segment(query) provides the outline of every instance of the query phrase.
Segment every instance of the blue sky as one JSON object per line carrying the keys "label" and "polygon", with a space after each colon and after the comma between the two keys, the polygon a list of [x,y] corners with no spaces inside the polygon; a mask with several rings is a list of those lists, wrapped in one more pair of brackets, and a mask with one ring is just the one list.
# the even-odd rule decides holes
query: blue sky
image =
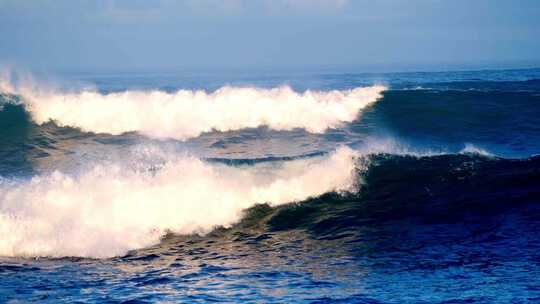
{"label": "blue sky", "polygon": [[0,62],[34,69],[125,70],[163,70],[179,68],[237,68],[241,69],[262,68],[299,68],[333,66],[396,70],[413,67],[430,67],[437,69],[454,66],[540,66],[540,0],[505,1],[501,0],[377,0],[109,0],[85,1],[63,0],[0,0]]}

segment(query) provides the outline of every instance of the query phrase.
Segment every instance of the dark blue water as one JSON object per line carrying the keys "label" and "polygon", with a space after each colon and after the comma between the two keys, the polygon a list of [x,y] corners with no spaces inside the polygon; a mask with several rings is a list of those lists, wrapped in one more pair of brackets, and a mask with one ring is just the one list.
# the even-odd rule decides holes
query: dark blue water
{"label": "dark blue water", "polygon": [[[379,84],[388,86],[381,99],[363,110],[354,121],[318,134],[302,130],[278,131],[265,127],[223,132],[210,132],[187,140],[157,139],[134,132],[118,135],[87,132],[50,122],[40,125],[35,122],[21,95],[3,93],[0,115],[0,248],[0,302],[16,301],[57,302],[105,302],[116,303],[177,302],[440,303],[540,303],[540,157],[540,92],[540,69],[524,70],[374,74],[307,73],[91,74],[63,75],[61,85],[65,91],[92,84],[103,94],[133,90],[155,90],[174,92],[180,89],[201,89],[213,91],[225,85],[267,88],[288,85],[298,92],[342,90]],[[56,171],[82,177],[94,163],[115,163],[120,159],[132,161],[134,170],[147,170],[159,178],[164,159],[189,153],[209,164],[245,170],[262,167],[271,176],[275,167],[329,156],[342,145],[355,151],[354,191],[322,194],[280,205],[254,201],[232,225],[217,226],[205,233],[179,233],[172,230],[161,236],[159,242],[102,258],[98,252],[110,252],[111,239],[126,237],[117,232],[114,220],[96,229],[97,239],[92,231],[70,234],[81,223],[61,222],[67,228],[58,233],[33,228],[37,219],[47,221],[71,214],[79,221],[94,221],[88,208],[39,210],[40,196],[55,195],[59,203],[85,206],[85,197],[98,196],[96,208],[115,210],[107,195],[99,192],[104,186],[89,192],[83,180],[73,188],[61,177],[48,185],[58,191],[53,193],[37,185]],[[158,147],[159,153],[144,154],[145,161],[133,161],[133,149],[142,146]],[[338,169],[329,165],[313,173],[315,184]],[[223,190],[204,187],[197,191],[222,195]],[[207,211],[208,218],[225,211],[225,207]],[[163,197],[157,194],[146,203],[157,204]],[[106,175],[91,181],[92,185],[108,179]],[[37,254],[22,254],[29,245]],[[25,242],[9,242],[15,234]],[[293,180],[284,189],[298,187]],[[111,219],[129,219],[129,213]],[[114,175],[110,183],[123,183]],[[67,250],[64,241],[78,250]],[[243,176],[232,172],[228,179]],[[155,187],[155,182],[137,185]],[[60,216],[53,210],[68,210]],[[39,252],[54,252],[53,257]],[[22,221],[27,216],[35,222]]]}

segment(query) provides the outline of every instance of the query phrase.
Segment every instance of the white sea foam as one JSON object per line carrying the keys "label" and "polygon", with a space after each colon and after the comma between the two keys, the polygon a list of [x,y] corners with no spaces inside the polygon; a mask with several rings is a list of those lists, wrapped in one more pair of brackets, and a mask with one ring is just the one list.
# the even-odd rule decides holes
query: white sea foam
{"label": "white sea foam", "polygon": [[444,148],[437,148],[439,149],[415,146],[408,143],[397,138],[391,137],[368,137],[360,144],[356,148],[362,155],[377,154],[388,154],[404,156],[425,157],[450,154],[449,150]]}
{"label": "white sea foam", "polygon": [[214,92],[181,90],[171,93],[160,91],[126,91],[106,94],[102,94],[94,90],[85,90],[75,93],[61,93],[56,91],[40,89],[36,86],[21,86],[16,90],[23,98],[26,106],[34,120],[39,124],[52,121],[61,126],[75,127],[85,131],[117,135],[128,132],[139,132],[148,136],[160,138],[188,139],[213,130],[228,131],[265,126],[277,130],[288,130],[299,128],[315,133],[321,133],[330,128],[334,128],[356,119],[363,108],[380,99],[384,86],[376,86],[339,91],[335,90],[323,92],[311,91],[299,93],[286,86],[272,89],[255,88],[223,87]]}
{"label": "white sea foam", "polygon": [[465,143],[463,149],[457,151],[446,146],[432,147],[423,147],[420,145],[416,145],[410,144],[403,140],[389,136],[387,137],[367,137],[363,142],[356,145],[355,149],[363,155],[376,154],[388,154],[404,156],[423,157],[457,154],[475,154],[490,157],[496,156],[494,154],[484,149],[470,143]]}
{"label": "white sea foam", "polygon": [[458,153],[463,154],[476,154],[489,157],[495,156],[493,154],[482,148],[476,146],[470,143],[466,143],[464,148]]}
{"label": "white sea foam", "polygon": [[243,210],[257,203],[267,203],[275,205],[301,200],[330,191],[351,191],[355,184],[354,172],[356,151],[343,147],[326,156],[291,161],[262,163],[251,166],[229,166],[206,162],[190,156],[177,157],[162,164],[158,170],[140,170],[133,166],[120,163],[97,165],[77,175],[72,175],[59,172],[35,177],[28,181],[0,180],[0,256],[75,256],[101,258],[122,255],[130,250],[145,247],[159,242],[160,238],[169,231],[181,234],[206,233],[218,225],[229,226],[240,219]]}

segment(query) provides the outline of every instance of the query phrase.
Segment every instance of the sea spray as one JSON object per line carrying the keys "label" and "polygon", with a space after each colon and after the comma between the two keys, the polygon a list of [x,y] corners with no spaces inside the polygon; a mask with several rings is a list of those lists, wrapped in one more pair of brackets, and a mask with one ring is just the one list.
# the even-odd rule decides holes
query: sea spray
{"label": "sea spray", "polygon": [[251,166],[228,166],[223,164],[209,163],[194,157],[184,156],[170,159],[157,170],[144,171],[120,164],[109,164],[97,165],[77,175],[71,175],[59,172],[35,177],[26,182],[3,181],[0,186],[0,256],[50,256],[54,257],[71,256],[102,258],[122,255],[131,250],[145,247],[158,243],[161,237],[169,231],[180,234],[205,233],[217,226],[229,226],[239,220],[243,210],[257,203],[276,205],[302,200],[331,191],[349,191],[355,186],[355,151],[342,146],[330,155],[290,161],[262,163]]}
{"label": "sea spray", "polygon": [[385,87],[375,86],[345,90],[295,92],[287,86],[270,89],[241,87],[223,87],[214,92],[182,90],[171,93],[160,91],[127,91],[104,94],[90,90],[85,90],[75,93],[63,93],[52,90],[45,90],[22,86],[15,91],[22,96],[25,106],[36,123],[41,124],[52,121],[61,126],[75,127],[87,132],[102,133],[117,135],[128,132],[137,132],[154,138],[169,138],[181,140],[196,137],[205,132],[218,131],[230,131],[265,126],[275,130],[289,130],[300,128],[313,133],[321,133],[330,128],[338,128],[344,123],[357,119],[362,109],[378,100]]}

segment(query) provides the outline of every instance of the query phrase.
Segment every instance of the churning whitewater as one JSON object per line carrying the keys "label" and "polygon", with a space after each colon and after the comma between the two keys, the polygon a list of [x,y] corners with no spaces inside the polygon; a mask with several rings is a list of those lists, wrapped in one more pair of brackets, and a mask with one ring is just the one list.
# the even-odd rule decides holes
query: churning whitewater
{"label": "churning whitewater", "polygon": [[[34,177],[29,181],[0,180],[0,256],[47,256],[56,257],[71,256],[101,258],[122,255],[129,250],[143,248],[157,243],[167,231],[181,234],[206,233],[218,226],[228,227],[240,219],[243,210],[257,203],[276,205],[302,200],[332,191],[352,191],[355,186],[354,171],[356,167],[355,152],[343,146],[330,155],[290,161],[261,163],[251,166],[228,166],[223,164],[209,163],[191,156],[172,157],[156,169],[155,165],[145,168],[143,164],[134,168],[132,163],[100,164],[74,176],[57,171],[51,174]],[[153,149],[141,149],[148,153],[158,153]]]}
{"label": "churning whitewater", "polygon": [[161,91],[143,91],[131,90],[104,94],[91,90],[85,90],[75,93],[63,93],[34,86],[21,86],[17,88],[5,81],[3,88],[21,96],[23,103],[36,123],[41,124],[51,121],[62,127],[74,127],[86,132],[103,133],[117,135],[129,132],[136,132],[156,138],[170,138],[180,140],[196,137],[205,132],[218,131],[230,131],[265,126],[275,130],[289,130],[300,128],[313,133],[321,133],[330,128],[336,128],[357,118],[362,109],[378,100],[385,88],[379,85],[343,90],[296,92],[286,86],[269,89],[249,87],[233,87],[225,86],[213,92],[208,92],[201,90],[179,90],[173,93]]}
{"label": "churning whitewater", "polygon": [[[102,258],[125,254],[129,250],[141,248],[157,243],[168,232],[183,234],[206,233],[218,226],[228,227],[240,219],[243,210],[258,203],[277,205],[302,200],[333,191],[348,191],[354,185],[355,151],[343,146],[329,155],[306,159],[249,166],[229,166],[208,162],[192,156],[167,155],[167,160],[157,168],[153,165],[138,164],[134,170],[131,163],[99,163],[75,174],[58,171],[36,175],[29,180],[0,179],[0,256],[72,256]],[[174,92],[129,90],[104,94],[94,90],[67,93],[32,84],[14,85],[4,78],[1,82],[0,89],[16,98],[5,97],[3,101],[23,106],[35,124],[40,125],[51,122],[60,127],[71,127],[87,132],[119,135],[128,132],[137,132],[152,138],[184,140],[212,131],[231,131],[264,126],[276,130],[304,129],[309,132],[321,133],[330,128],[336,128],[357,118],[362,109],[378,100],[385,87],[379,86],[343,90],[294,92],[290,87],[264,88],[225,86],[213,92],[190,90],[178,90]]]}
{"label": "churning whitewater", "polygon": [[[0,299],[57,303],[58,299],[74,302],[211,302],[342,302],[393,303],[400,297],[423,303],[460,302],[534,302],[539,269],[540,173],[540,123],[540,70],[500,72],[365,74],[248,75],[75,75],[58,85],[23,85],[22,77],[0,85]],[[440,286],[456,286],[458,299]],[[418,297],[419,284],[432,298]]]}

